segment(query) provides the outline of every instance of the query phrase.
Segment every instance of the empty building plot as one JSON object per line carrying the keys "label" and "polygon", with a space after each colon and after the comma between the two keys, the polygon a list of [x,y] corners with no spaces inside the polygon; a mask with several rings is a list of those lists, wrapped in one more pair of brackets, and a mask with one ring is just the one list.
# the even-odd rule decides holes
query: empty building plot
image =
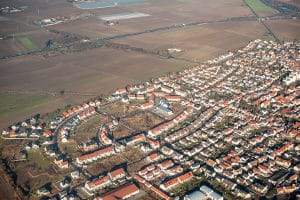
{"label": "empty building plot", "polygon": [[101,16],[99,16],[99,18],[105,21],[111,21],[122,20],[136,18],[147,17],[151,15],[143,13],[138,12],[134,12],[132,13],[123,13],[111,15]]}

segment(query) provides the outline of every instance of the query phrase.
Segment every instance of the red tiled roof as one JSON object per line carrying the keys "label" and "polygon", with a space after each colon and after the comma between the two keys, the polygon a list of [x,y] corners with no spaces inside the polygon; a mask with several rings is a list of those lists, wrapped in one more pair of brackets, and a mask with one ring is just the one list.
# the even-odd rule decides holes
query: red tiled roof
{"label": "red tiled roof", "polygon": [[91,158],[95,157],[102,154],[114,151],[114,147],[113,146],[109,146],[109,147],[104,148],[96,151],[89,154],[83,155],[79,157],[78,158],[79,161],[84,161]]}
{"label": "red tiled roof", "polygon": [[300,126],[300,122],[298,121],[299,122],[295,122],[295,124],[293,126],[294,129],[298,129]]}
{"label": "red tiled roof", "polygon": [[173,167],[168,169],[168,171],[175,173],[180,173],[184,170],[183,169],[180,165],[177,165]]}
{"label": "red tiled roof", "polygon": [[192,172],[188,172],[178,177],[178,179],[180,182],[184,182],[189,180],[193,177],[194,177],[193,173]]}
{"label": "red tiled roof", "polygon": [[144,139],[145,137],[145,135],[141,133],[141,134],[136,135],[134,136],[134,140]]}
{"label": "red tiled roof", "polygon": [[147,168],[140,170],[139,173],[141,175],[143,175],[147,173]]}
{"label": "red tiled roof", "polygon": [[158,154],[156,153],[154,153],[152,154],[147,157],[150,161],[154,160],[158,158]]}
{"label": "red tiled roof", "polygon": [[174,100],[175,101],[180,101],[181,100],[181,96],[177,95],[168,95],[164,97],[166,98],[164,99],[166,99],[170,101]]}
{"label": "red tiled roof", "polygon": [[128,184],[121,186],[118,188],[112,191],[100,196],[101,197],[99,197],[95,199],[102,200],[110,200],[125,199],[139,192],[139,189],[135,184],[131,183],[129,184]]}
{"label": "red tiled roof", "polygon": [[210,158],[207,162],[208,165],[213,166],[217,163],[211,159]]}
{"label": "red tiled roof", "polygon": [[155,140],[148,139],[148,142],[149,144],[152,148],[159,147],[160,143],[159,141],[155,141]]}
{"label": "red tiled roof", "polygon": [[153,92],[153,95],[161,97],[165,96],[167,94],[164,92]]}
{"label": "red tiled roof", "polygon": [[293,181],[298,179],[298,175],[297,174],[295,174],[293,175],[289,178],[292,182]]}
{"label": "red tiled roof", "polygon": [[133,176],[132,174],[132,178],[133,178],[140,182],[140,183],[144,183],[145,181],[143,178],[138,175],[134,174]]}
{"label": "red tiled roof", "polygon": [[150,189],[162,198],[166,200],[170,199],[170,197],[162,191],[154,186],[153,185]]}
{"label": "red tiled roof", "polygon": [[172,160],[169,160],[165,161],[160,164],[162,168],[166,168],[172,166],[174,164]]}
{"label": "red tiled roof", "polygon": [[259,170],[264,171],[268,171],[268,168],[266,166],[262,165],[258,165]]}
{"label": "red tiled roof", "polygon": [[43,134],[47,136],[48,137],[52,135],[52,132],[49,130],[45,130]]}
{"label": "red tiled roof", "polygon": [[123,174],[125,175],[126,174],[124,169],[122,168],[118,168],[120,169],[117,169],[109,173],[110,177],[113,179],[114,179],[120,175],[124,175]]}
{"label": "red tiled roof", "polygon": [[149,86],[146,88],[147,92],[151,92],[156,88],[152,85],[150,86]]}
{"label": "red tiled roof", "polygon": [[148,171],[153,171],[151,170],[155,169],[155,165],[153,164],[148,165],[146,168]]}
{"label": "red tiled roof", "polygon": [[165,188],[169,188],[178,185],[176,184],[180,184],[179,183],[177,178],[172,178],[174,179],[171,179],[163,184]]}
{"label": "red tiled roof", "polygon": [[153,106],[153,104],[149,102],[145,102],[147,103],[144,103],[140,106],[143,108],[149,108]]}
{"label": "red tiled roof", "polygon": [[102,185],[103,184],[107,182],[107,181],[111,181],[110,180],[108,176],[104,176],[100,178],[93,181],[87,183],[88,187],[91,188]]}

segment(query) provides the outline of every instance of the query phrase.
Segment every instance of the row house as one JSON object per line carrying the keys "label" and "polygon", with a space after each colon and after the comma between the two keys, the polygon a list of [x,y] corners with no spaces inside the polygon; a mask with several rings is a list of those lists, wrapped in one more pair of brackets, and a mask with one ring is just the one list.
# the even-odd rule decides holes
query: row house
{"label": "row house", "polygon": [[96,151],[89,154],[87,154],[80,156],[76,159],[77,164],[84,164],[92,162],[98,160],[98,159],[106,157],[111,155],[115,153],[115,151],[114,146],[110,146]]}
{"label": "row house", "polygon": [[127,140],[126,139],[126,144],[129,145],[131,145],[145,141],[146,141],[146,138],[144,134],[142,133],[135,135],[130,138]]}
{"label": "row house", "polygon": [[179,185],[192,179],[194,176],[192,172],[188,172],[186,173],[185,173],[175,178],[173,178],[160,185],[160,188],[166,191],[167,190],[169,190]]}
{"label": "row house", "polygon": [[278,187],[277,190],[277,194],[288,194],[293,192],[299,188],[299,186],[295,185],[288,185],[290,186],[286,186]]}
{"label": "row house", "polygon": [[107,144],[112,144],[112,140],[108,137],[108,132],[109,128],[105,126],[103,126],[99,132],[100,132],[99,135],[100,138],[103,143],[109,145]]}
{"label": "row house", "polygon": [[150,109],[154,107],[154,104],[151,102],[148,102],[141,104],[140,107],[142,110]]}
{"label": "row house", "polygon": [[92,192],[97,191],[95,190],[99,190],[111,184],[111,178],[110,180],[109,176],[103,176],[95,180],[86,182],[85,184],[85,188]]}
{"label": "row house", "polygon": [[124,169],[123,168],[119,168],[119,169],[114,170],[108,173],[108,175],[111,180],[111,181],[115,181],[119,179],[124,178],[126,175],[126,173]]}
{"label": "row house", "polygon": [[140,192],[140,189],[133,183],[128,183],[119,187],[112,191],[110,191],[105,194],[99,196],[94,199],[97,200],[112,200],[123,199],[127,199],[131,198],[136,195]]}

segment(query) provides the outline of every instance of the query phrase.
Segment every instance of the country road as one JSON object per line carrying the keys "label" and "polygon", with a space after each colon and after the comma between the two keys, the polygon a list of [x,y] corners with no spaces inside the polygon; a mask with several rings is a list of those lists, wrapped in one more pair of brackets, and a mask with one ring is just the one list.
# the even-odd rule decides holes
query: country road
{"label": "country road", "polygon": [[246,0],[243,0],[245,4],[246,6],[247,4],[247,6],[254,15],[255,17],[259,19],[260,23],[266,28],[269,33],[276,41],[277,42],[279,42],[279,39],[278,38],[268,25],[265,23],[263,19],[261,19],[259,15],[253,10],[251,6],[250,7]]}

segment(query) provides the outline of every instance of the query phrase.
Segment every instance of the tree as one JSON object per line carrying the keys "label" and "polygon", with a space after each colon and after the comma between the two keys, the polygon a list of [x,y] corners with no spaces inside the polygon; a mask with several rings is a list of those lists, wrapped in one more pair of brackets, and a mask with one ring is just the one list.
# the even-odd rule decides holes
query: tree
{"label": "tree", "polygon": [[166,58],[170,58],[171,55],[168,50],[160,50],[157,52],[158,54],[159,55]]}
{"label": "tree", "polygon": [[52,48],[54,44],[53,40],[48,40],[46,43],[47,48]]}
{"label": "tree", "polygon": [[152,123],[153,122],[151,118],[147,115],[146,114],[146,119],[145,119],[147,127],[148,125],[149,127]]}

